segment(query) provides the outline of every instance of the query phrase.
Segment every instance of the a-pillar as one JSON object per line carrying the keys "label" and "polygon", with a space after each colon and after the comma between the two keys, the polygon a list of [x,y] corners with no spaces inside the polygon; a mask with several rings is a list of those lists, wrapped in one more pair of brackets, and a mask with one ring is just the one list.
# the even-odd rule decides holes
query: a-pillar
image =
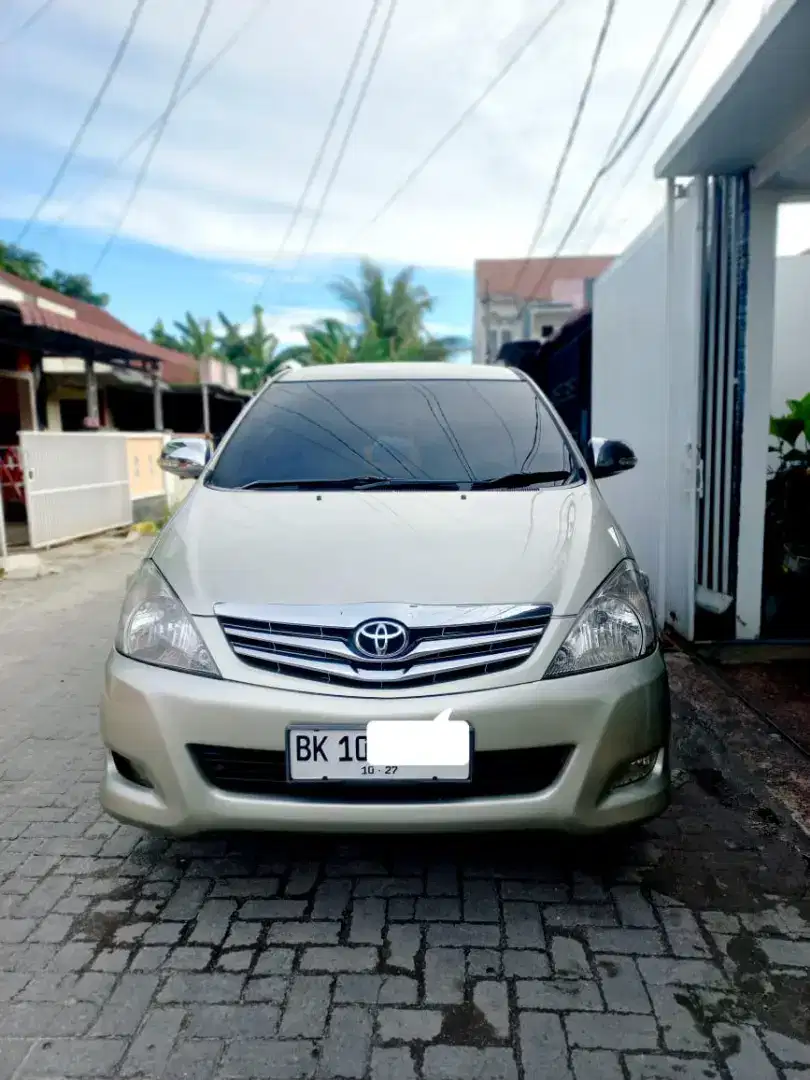
{"label": "a-pillar", "polygon": [[762,600],[764,533],[774,335],[774,317],[778,196],[772,192],[753,190],[751,194],[750,205],[749,254],[743,397],[743,415],[736,609],[736,634],[739,639],[756,639],[760,633]]}

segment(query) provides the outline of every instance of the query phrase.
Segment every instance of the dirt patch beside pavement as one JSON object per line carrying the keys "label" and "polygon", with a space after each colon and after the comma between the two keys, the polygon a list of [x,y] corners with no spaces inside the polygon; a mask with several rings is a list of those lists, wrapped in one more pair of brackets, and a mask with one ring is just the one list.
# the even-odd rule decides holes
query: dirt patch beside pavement
{"label": "dirt patch beside pavement", "polygon": [[[718,754],[733,753],[759,784],[764,799],[751,812],[751,822],[763,834],[773,827],[772,816],[785,806],[796,825],[810,837],[810,760],[766,722],[760,713],[728,690],[734,686],[725,678],[726,668],[722,673],[726,686],[715,675],[712,667],[674,650],[667,657],[673,697],[680,700],[692,715],[692,722],[685,730],[699,728],[704,737],[715,742]],[[705,790],[713,790],[722,803],[726,770],[718,777],[716,766],[709,762],[704,768],[694,761],[690,770]]]}
{"label": "dirt patch beside pavement", "polygon": [[760,663],[728,663],[719,665],[719,671],[723,679],[750,704],[767,715],[787,735],[794,740],[810,755],[810,660],[773,660]]}

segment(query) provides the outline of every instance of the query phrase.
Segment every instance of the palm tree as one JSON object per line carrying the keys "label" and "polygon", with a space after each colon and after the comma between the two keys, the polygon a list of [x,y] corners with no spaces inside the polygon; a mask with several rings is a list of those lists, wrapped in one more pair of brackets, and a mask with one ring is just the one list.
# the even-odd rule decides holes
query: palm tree
{"label": "palm tree", "polygon": [[275,370],[279,363],[276,353],[279,338],[266,328],[263,308],[259,305],[253,305],[253,323],[248,332],[241,326],[228,319],[222,311],[218,313],[224,332],[219,342],[219,354],[223,359],[237,367],[240,373],[240,384],[244,389],[257,390],[267,373]]}
{"label": "palm tree", "polygon": [[424,328],[425,317],[433,310],[434,300],[423,286],[414,285],[414,268],[405,268],[394,277],[389,288],[381,268],[369,260],[361,262],[359,283],[343,277],[333,284],[333,291],[354,318],[350,324],[333,319],[324,319],[302,328],[306,344],[289,347],[276,356],[279,362],[291,359],[307,364],[324,363],[399,361],[446,361],[452,354],[469,349],[469,342],[457,337],[434,337]]}
{"label": "palm tree", "polygon": [[217,352],[218,341],[210,319],[199,320],[187,311],[184,321],[174,321],[174,325],[177,331],[180,350],[198,359],[212,356]]}
{"label": "palm tree", "polygon": [[166,329],[162,319],[158,319],[153,326],[149,333],[149,337],[152,342],[165,348],[173,349],[177,351],[185,351],[185,343],[169,333]]}

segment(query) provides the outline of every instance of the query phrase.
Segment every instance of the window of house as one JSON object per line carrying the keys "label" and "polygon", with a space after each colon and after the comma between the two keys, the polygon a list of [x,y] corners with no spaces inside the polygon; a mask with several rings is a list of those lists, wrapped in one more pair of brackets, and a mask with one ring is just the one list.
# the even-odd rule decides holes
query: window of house
{"label": "window of house", "polygon": [[547,338],[553,335],[554,331],[553,325],[549,324],[543,324],[541,331],[541,338]]}

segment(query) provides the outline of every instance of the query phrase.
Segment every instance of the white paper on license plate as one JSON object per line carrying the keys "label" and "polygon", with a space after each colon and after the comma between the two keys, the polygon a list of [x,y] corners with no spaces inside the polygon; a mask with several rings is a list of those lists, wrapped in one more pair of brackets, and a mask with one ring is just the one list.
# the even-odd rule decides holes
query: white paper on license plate
{"label": "white paper on license plate", "polygon": [[452,709],[446,709],[433,720],[425,721],[396,721],[382,720],[370,722],[367,727],[368,760],[371,765],[392,762],[402,766],[434,768],[439,767],[469,767],[470,753],[470,730],[468,722],[452,720]]}
{"label": "white paper on license plate", "polygon": [[[458,762],[445,764],[416,763],[391,761],[373,762],[369,761],[367,728],[337,728],[295,727],[288,730],[288,776],[291,781],[319,782],[324,781],[382,781],[386,782],[409,781],[465,781],[470,779],[469,726],[465,724],[467,744],[463,755],[457,754]],[[430,722],[420,722],[425,726],[432,726]]]}

